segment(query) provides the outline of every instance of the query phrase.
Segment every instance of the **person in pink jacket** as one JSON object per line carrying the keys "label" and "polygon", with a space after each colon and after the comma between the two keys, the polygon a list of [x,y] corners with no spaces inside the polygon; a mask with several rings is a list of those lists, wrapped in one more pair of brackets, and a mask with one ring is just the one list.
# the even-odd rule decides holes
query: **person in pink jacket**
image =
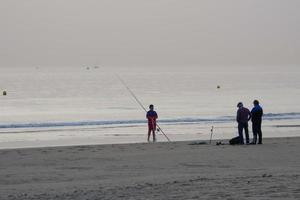
{"label": "person in pink jacket", "polygon": [[158,117],[157,113],[156,112],[155,110],[154,112],[154,106],[151,104],[149,107],[150,110],[147,113],[146,117],[148,120],[148,141],[149,143],[151,133],[152,131],[153,138],[153,142],[157,141],[156,140],[155,134],[156,128],[156,120]]}

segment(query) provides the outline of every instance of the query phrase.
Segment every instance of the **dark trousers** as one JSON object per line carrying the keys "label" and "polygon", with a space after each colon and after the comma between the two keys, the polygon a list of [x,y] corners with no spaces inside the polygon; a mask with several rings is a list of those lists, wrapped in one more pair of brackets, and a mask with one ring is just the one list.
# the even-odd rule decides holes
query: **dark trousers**
{"label": "dark trousers", "polygon": [[244,144],[243,129],[245,130],[246,143],[248,144],[249,142],[249,135],[248,126],[248,122],[244,122],[243,124],[243,122],[239,122],[238,125],[238,129],[240,141],[240,144]]}
{"label": "dark trousers", "polygon": [[258,137],[258,144],[262,144],[262,135],[261,126],[261,122],[254,122],[252,123],[253,139],[253,143],[256,144],[257,142],[257,135]]}

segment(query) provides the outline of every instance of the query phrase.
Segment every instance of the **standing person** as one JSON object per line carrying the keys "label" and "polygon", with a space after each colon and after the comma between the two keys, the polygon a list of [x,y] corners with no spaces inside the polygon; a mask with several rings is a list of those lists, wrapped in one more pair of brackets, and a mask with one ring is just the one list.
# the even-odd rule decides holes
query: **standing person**
{"label": "standing person", "polygon": [[150,140],[150,136],[152,131],[153,137],[153,142],[157,141],[156,140],[155,134],[156,128],[156,120],[158,117],[157,113],[156,112],[155,110],[154,112],[154,106],[151,104],[149,107],[150,110],[147,113],[146,117],[148,120],[148,143]]}
{"label": "standing person", "polygon": [[254,106],[252,110],[251,109],[252,120],[251,118],[252,123],[253,139],[252,143],[250,144],[256,144],[257,142],[257,134],[259,138],[258,140],[258,144],[262,144],[262,136],[261,125],[262,121],[263,111],[262,107],[259,105],[259,101],[258,100],[254,100],[253,103]]}
{"label": "standing person", "polygon": [[251,118],[251,114],[248,108],[243,107],[243,103],[241,102],[240,101],[237,105],[238,108],[237,113],[236,120],[238,123],[238,130],[239,134],[240,144],[244,144],[243,132],[243,128],[245,131],[246,143],[249,144],[249,135],[248,126],[248,122]]}

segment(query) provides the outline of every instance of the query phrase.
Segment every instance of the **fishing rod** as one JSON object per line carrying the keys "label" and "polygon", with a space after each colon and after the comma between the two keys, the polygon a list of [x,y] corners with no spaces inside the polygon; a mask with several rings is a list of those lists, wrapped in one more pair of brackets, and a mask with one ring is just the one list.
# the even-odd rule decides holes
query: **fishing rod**
{"label": "fishing rod", "polygon": [[[147,113],[147,110],[146,109],[137,97],[133,92],[128,86],[122,78],[118,75],[116,75],[119,80],[129,92],[131,95],[143,110]],[[168,141],[168,142],[172,142],[171,141],[161,128],[158,124],[157,122],[156,126],[157,125],[159,131],[165,136]]]}
{"label": "fishing rod", "polygon": [[209,144],[211,144],[213,133],[214,126],[212,126],[211,131]]}

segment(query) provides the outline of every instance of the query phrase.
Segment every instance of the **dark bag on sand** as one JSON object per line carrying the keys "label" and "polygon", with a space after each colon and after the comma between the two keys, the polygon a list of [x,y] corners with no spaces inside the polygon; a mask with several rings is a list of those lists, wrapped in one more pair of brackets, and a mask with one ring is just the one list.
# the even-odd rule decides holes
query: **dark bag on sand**
{"label": "dark bag on sand", "polygon": [[240,143],[240,139],[238,135],[237,137],[235,137],[230,140],[229,139],[229,144],[232,145],[239,144]]}

